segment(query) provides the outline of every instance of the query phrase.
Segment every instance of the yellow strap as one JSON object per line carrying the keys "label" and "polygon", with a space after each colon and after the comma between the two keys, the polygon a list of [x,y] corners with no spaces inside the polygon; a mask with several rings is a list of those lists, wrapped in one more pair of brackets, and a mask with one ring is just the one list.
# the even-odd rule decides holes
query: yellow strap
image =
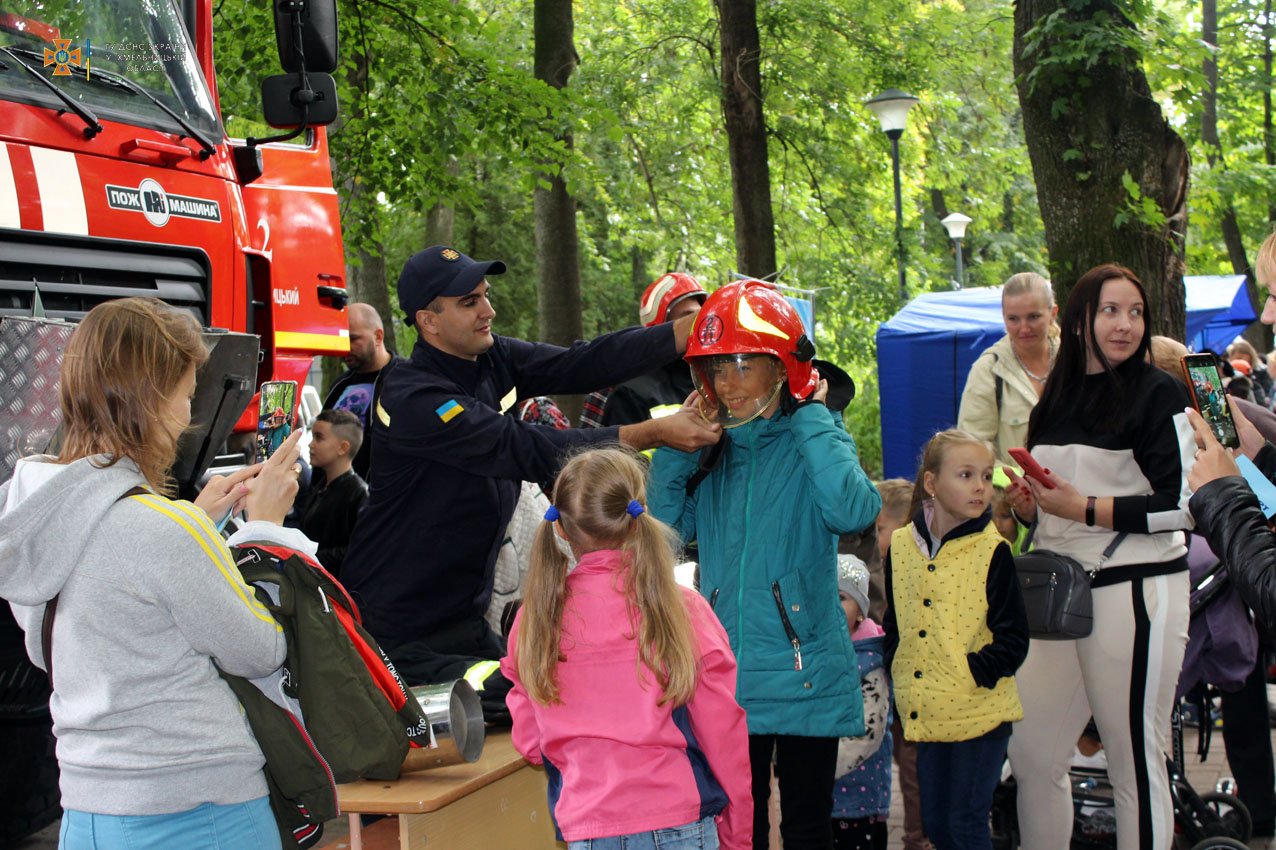
{"label": "yellow strap", "polygon": [[279,632],[282,628],[270,613],[255,597],[232,562],[229,551],[211,525],[211,521],[202,510],[188,503],[174,502],[153,494],[134,496],[130,498],[168,517],[187,532],[199,545],[235,592],[256,617],[275,626]]}

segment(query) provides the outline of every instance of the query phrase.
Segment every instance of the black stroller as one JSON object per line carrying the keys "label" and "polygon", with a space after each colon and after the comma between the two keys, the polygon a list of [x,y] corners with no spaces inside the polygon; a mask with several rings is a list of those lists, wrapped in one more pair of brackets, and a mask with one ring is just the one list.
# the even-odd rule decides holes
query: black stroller
{"label": "black stroller", "polygon": [[[1251,815],[1244,804],[1232,794],[1215,791],[1199,794],[1187,780],[1184,767],[1182,700],[1178,700],[1171,716],[1171,754],[1166,758],[1174,813],[1176,850],[1246,850],[1252,831]],[[1070,771],[1074,812],[1071,850],[1113,850],[1116,846],[1116,818],[1112,787],[1104,769],[1073,767]],[[1013,777],[1001,783],[995,791],[991,821],[994,850],[1011,850],[1020,846],[1015,783]],[[1191,616],[1194,621],[1227,587],[1226,569],[1218,565],[1192,584]],[[1199,700],[1201,742],[1197,752],[1203,760],[1207,756],[1210,721],[1210,699]],[[1086,734],[1098,739],[1092,723]]]}

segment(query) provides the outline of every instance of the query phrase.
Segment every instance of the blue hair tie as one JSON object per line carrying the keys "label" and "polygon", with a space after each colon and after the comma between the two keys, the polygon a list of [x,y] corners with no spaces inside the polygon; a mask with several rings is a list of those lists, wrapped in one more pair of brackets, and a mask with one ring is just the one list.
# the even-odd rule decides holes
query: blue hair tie
{"label": "blue hair tie", "polygon": [[631,517],[636,518],[645,511],[645,507],[636,499],[630,501],[626,507],[626,511]]}
{"label": "blue hair tie", "polygon": [[558,509],[553,505],[551,505],[546,511],[544,515],[545,520],[552,523],[557,522],[560,518],[560,514]]}

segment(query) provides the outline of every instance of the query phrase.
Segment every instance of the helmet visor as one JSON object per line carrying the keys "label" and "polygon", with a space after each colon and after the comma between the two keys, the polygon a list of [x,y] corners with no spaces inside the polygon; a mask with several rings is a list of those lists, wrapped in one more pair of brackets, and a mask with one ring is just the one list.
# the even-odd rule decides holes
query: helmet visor
{"label": "helmet visor", "polygon": [[765,354],[726,354],[697,357],[690,363],[693,382],[704,401],[706,417],[721,423],[724,428],[738,427],[774,409],[787,377],[778,358]]}

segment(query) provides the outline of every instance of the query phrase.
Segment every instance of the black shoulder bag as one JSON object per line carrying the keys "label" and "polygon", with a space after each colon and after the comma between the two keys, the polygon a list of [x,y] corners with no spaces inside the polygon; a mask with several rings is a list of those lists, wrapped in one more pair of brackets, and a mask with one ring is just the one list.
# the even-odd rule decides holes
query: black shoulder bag
{"label": "black shoulder bag", "polygon": [[[1094,569],[1088,572],[1075,558],[1049,550],[1029,551],[1014,557],[1032,639],[1071,640],[1086,637],[1091,633],[1093,622],[1092,580],[1128,534],[1121,531],[1104,551]],[[1022,544],[1025,548],[1030,544],[1036,527],[1035,522]]]}

